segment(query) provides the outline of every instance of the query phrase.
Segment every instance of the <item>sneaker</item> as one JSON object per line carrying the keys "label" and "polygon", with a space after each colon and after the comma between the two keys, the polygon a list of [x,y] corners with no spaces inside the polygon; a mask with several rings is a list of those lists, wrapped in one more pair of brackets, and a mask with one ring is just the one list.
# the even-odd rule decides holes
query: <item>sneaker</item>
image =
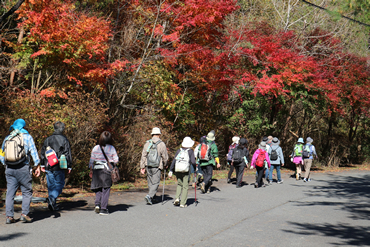
{"label": "sneaker", "polygon": [[211,192],[211,190],[209,189],[205,192],[208,194],[212,193]]}
{"label": "sneaker", "polygon": [[180,208],[186,208],[187,206],[187,204],[183,205],[180,205]]}
{"label": "sneaker", "polygon": [[180,204],[180,200],[178,199],[176,199],[173,204],[175,205],[173,206],[178,206]]}
{"label": "sneaker", "polygon": [[256,188],[258,188],[258,183],[255,183],[254,186]]}
{"label": "sneaker", "polygon": [[200,185],[200,188],[202,192],[203,193],[207,192],[205,190],[205,184],[203,181]]}
{"label": "sneaker", "polygon": [[31,223],[32,221],[32,220],[29,216],[22,214],[21,213],[20,221],[27,223]]}
{"label": "sneaker", "polygon": [[100,206],[98,205],[96,205],[94,210],[95,212],[95,213],[99,214],[100,212]]}
{"label": "sneaker", "polygon": [[237,185],[236,188],[241,188],[242,186]]}
{"label": "sneaker", "polygon": [[305,178],[304,177],[303,182],[307,182],[307,179]]}
{"label": "sneaker", "polygon": [[231,183],[231,179],[228,178],[227,181],[228,184]]}
{"label": "sneaker", "polygon": [[150,196],[148,195],[147,194],[145,198],[144,198],[147,204],[148,205],[152,205],[152,201]]}
{"label": "sneaker", "polygon": [[278,184],[282,184],[283,182],[283,180],[277,182]]}
{"label": "sneaker", "polygon": [[109,215],[109,213],[108,209],[100,209],[99,215],[105,215],[103,216]]}
{"label": "sneaker", "polygon": [[6,224],[8,224],[15,223],[15,219],[12,217],[7,217],[6,220]]}
{"label": "sneaker", "polygon": [[311,180],[309,177],[307,181],[310,182]]}
{"label": "sneaker", "polygon": [[299,180],[299,174],[297,172],[296,176],[296,180]]}
{"label": "sneaker", "polygon": [[272,181],[270,181],[269,180],[268,185],[272,185]]}

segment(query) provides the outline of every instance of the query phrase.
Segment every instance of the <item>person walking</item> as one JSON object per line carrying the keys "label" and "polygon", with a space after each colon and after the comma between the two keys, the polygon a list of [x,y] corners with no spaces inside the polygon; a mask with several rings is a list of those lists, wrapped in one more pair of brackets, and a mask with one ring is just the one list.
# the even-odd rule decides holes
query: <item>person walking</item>
{"label": "person walking", "polygon": [[236,188],[241,188],[242,186],[242,181],[245,167],[247,166],[249,157],[249,152],[246,146],[247,145],[247,141],[245,138],[241,138],[239,142],[239,145],[235,147],[232,157],[232,162],[231,166],[235,167],[237,181],[236,182]]}
{"label": "person walking", "polygon": [[68,173],[70,173],[72,169],[72,160],[71,149],[70,144],[66,136],[62,135],[65,128],[65,124],[59,121],[54,124],[54,131],[52,135],[46,138],[40,152],[41,160],[41,171],[46,172],[47,185],[48,191],[48,207],[50,211],[60,210],[56,203],[56,199],[61,193],[64,187],[65,183],[65,170],[60,167],[62,166],[58,163],[49,164],[48,159],[46,156],[46,151],[50,150],[54,151],[59,161],[63,155],[67,162]]}
{"label": "person walking", "polygon": [[229,147],[228,152],[226,156],[228,165],[229,165],[230,169],[228,173],[227,183],[231,183],[231,176],[234,170],[234,167],[232,162],[232,158],[233,150],[237,147],[239,143],[240,137],[236,136],[235,135],[232,139],[232,143]]}
{"label": "person walking", "polygon": [[284,158],[283,154],[282,149],[279,145],[280,143],[279,139],[276,137],[275,136],[272,140],[271,146],[268,152],[271,165],[269,171],[269,184],[272,184],[273,180],[272,177],[274,168],[275,170],[276,168],[277,176],[277,183],[279,184],[283,183],[283,180],[281,178],[280,166],[284,166]]}
{"label": "person walking", "polygon": [[166,166],[168,159],[168,155],[166,146],[164,142],[160,139],[161,133],[160,128],[154,127],[151,132],[152,138],[146,142],[143,148],[140,165],[140,172],[144,175],[147,171],[147,179],[149,192],[144,199],[148,205],[152,205],[156,201],[155,197],[160,183],[161,176],[161,172]]}
{"label": "person walking", "polygon": [[[263,178],[264,171],[268,168],[270,168],[271,164],[269,158],[266,148],[266,142],[261,142],[258,148],[253,155],[251,163],[251,169],[256,168],[258,173],[257,179],[255,184],[255,188],[264,187]],[[266,160],[267,164],[265,162]]]}
{"label": "person walking", "polygon": [[218,169],[220,166],[218,155],[218,150],[217,146],[214,141],[215,141],[215,136],[213,132],[209,132],[206,138],[206,142],[201,143],[201,145],[199,148],[198,154],[200,167],[201,167],[203,176],[203,181],[200,186],[201,188],[202,193],[210,193],[210,187],[212,182],[213,168],[215,165]]}
{"label": "person walking", "polygon": [[181,148],[176,151],[175,157],[170,167],[169,177],[172,177],[173,173],[175,173],[178,182],[174,204],[176,206],[180,205],[181,209],[187,207],[187,202],[189,183],[190,178],[189,176],[190,166],[195,167],[196,162],[195,159],[194,152],[191,148],[194,146],[194,141],[189,137],[184,137]]}
{"label": "person walking", "polygon": [[[30,163],[30,155],[32,157],[35,168],[39,165],[40,161],[36,147],[33,138],[25,128],[27,123],[22,119],[17,119],[10,128],[11,133],[4,139],[2,146],[2,151],[0,156],[0,160],[3,165],[5,165],[5,175],[7,184],[6,203],[6,224],[15,223],[14,214],[14,199],[18,187],[21,187],[22,197],[22,211],[20,221],[28,223],[32,222],[32,219],[28,216],[33,192],[32,189],[32,169]],[[40,170],[36,168],[35,173],[36,178],[40,175]],[[13,151],[17,149],[17,153]]]}
{"label": "person walking", "polygon": [[301,176],[303,161],[302,157],[304,140],[302,139],[304,138],[299,138],[296,145],[295,144],[292,154],[288,157],[292,157],[293,161],[292,159],[293,162],[296,166],[296,180],[299,180]]}
{"label": "person walking", "polygon": [[110,189],[112,185],[111,171],[110,164],[114,166],[118,163],[119,159],[116,150],[112,144],[112,136],[110,132],[104,130],[101,134],[97,145],[93,148],[90,159],[89,163],[90,173],[89,175],[92,180],[91,184],[91,188],[95,193],[96,196],[95,201],[95,207],[94,211],[99,214],[104,216],[109,214],[108,207],[107,209],[109,199]]}
{"label": "person walking", "polygon": [[[262,140],[262,142],[266,142],[266,151],[268,152],[271,146],[272,141],[273,137],[271,136],[267,136],[269,137],[264,136]],[[267,182],[268,184],[269,182],[269,169],[265,169],[264,174],[265,179]],[[258,176],[258,174],[255,175]]]}
{"label": "person walking", "polygon": [[304,178],[303,180],[304,182],[308,182],[311,181],[310,175],[310,171],[314,157],[318,158],[314,145],[312,145],[313,140],[311,137],[307,137],[306,142],[306,146],[305,144],[304,149],[308,155],[305,155],[309,157],[303,157],[305,172]]}

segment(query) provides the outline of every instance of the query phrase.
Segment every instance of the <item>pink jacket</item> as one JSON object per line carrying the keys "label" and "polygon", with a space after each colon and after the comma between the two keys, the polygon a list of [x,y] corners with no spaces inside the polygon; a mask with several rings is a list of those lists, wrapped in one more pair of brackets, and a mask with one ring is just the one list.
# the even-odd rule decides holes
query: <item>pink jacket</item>
{"label": "pink jacket", "polygon": [[[257,149],[253,155],[251,165],[252,168],[255,168],[256,164],[256,160],[259,154],[262,150],[263,149]],[[268,165],[269,169],[271,165],[270,160],[268,154],[267,150],[266,152],[265,150],[265,160],[267,161]]]}

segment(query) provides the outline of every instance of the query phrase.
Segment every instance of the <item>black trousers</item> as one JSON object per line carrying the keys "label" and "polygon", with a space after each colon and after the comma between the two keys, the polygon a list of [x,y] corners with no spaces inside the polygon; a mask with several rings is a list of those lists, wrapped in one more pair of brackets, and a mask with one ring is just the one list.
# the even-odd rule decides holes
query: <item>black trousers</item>
{"label": "black trousers", "polygon": [[235,165],[236,177],[237,179],[236,186],[241,186],[242,181],[245,167],[244,165],[239,165],[241,166]]}
{"label": "black trousers", "polygon": [[234,170],[234,166],[230,164],[232,163],[228,161],[228,163],[230,167],[230,169],[228,173],[228,179],[231,179],[231,176]]}
{"label": "black trousers", "polygon": [[265,167],[260,167],[256,166],[257,172],[258,174],[256,182],[258,185],[258,187],[260,187],[264,184],[262,178],[263,180],[264,170],[265,172]]}
{"label": "black trousers", "polygon": [[203,181],[205,184],[205,191],[207,191],[208,190],[212,183],[213,167],[213,165],[212,164],[205,166],[201,166],[202,171],[203,175]]}

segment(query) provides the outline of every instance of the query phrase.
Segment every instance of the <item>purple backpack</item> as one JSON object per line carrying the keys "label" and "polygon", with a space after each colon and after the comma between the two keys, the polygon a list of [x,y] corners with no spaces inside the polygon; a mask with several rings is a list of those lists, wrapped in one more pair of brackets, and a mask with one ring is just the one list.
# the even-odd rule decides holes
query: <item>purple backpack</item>
{"label": "purple backpack", "polygon": [[232,157],[233,151],[238,145],[239,144],[233,144],[235,145],[231,145],[230,144],[229,149],[227,156],[227,161],[231,161],[230,162],[232,161]]}

